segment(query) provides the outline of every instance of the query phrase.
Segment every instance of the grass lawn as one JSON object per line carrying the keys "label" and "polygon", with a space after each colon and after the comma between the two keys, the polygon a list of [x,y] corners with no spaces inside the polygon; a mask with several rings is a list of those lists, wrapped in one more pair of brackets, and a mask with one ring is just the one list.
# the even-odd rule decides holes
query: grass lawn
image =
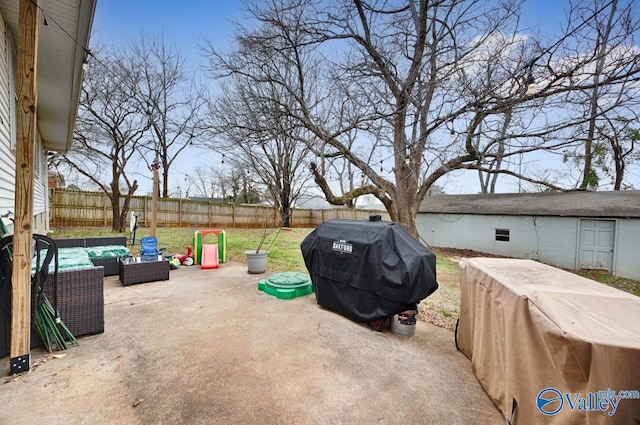
{"label": "grass lawn", "polygon": [[607,285],[638,296],[640,296],[640,281],[614,276],[595,270],[582,270],[576,273],[582,276],[603,283]]}
{"label": "grass lawn", "polygon": [[[262,249],[269,248],[268,270],[272,272],[285,271],[293,271],[306,272],[300,249],[300,242],[314,229],[284,229],[279,231],[277,230],[268,235]],[[263,234],[262,229],[226,229],[228,257],[231,262],[246,262],[244,251],[256,249]],[[166,248],[166,253],[186,253],[186,246],[191,246],[194,233],[198,228],[157,228],[158,248]],[[130,237],[129,232],[120,234],[111,232],[109,228],[86,227],[88,228],[54,228],[51,236],[55,238],[66,238],[104,236],[123,236]],[[138,228],[136,234],[136,244],[129,247],[133,255],[139,254],[140,250],[139,239],[150,234],[150,228]],[[214,235],[206,235],[205,243],[217,243]],[[269,247],[273,240],[273,244]]]}
{"label": "grass lawn", "polygon": [[[437,276],[440,288],[420,304],[420,318],[451,330],[459,313],[460,296],[459,287],[459,275],[457,263],[445,251],[441,252],[436,249],[437,261]],[[269,249],[268,272],[293,271],[307,273],[300,249],[300,242],[314,229],[305,228],[301,229],[284,229],[270,233],[261,249]],[[228,257],[230,262],[246,262],[244,252],[256,248],[263,234],[262,229],[226,229]],[[166,253],[186,253],[185,247],[191,244],[196,228],[157,228],[158,246],[166,249]],[[640,297],[640,281],[631,280],[590,271],[580,271],[580,275],[636,295]],[[57,238],[66,238],[116,235],[107,228],[55,228],[50,236]],[[130,247],[133,255],[139,254],[139,238],[150,235],[149,228],[139,228],[136,235],[136,244]],[[204,240],[214,242],[214,235],[207,235]],[[130,236],[126,233],[121,235]]]}

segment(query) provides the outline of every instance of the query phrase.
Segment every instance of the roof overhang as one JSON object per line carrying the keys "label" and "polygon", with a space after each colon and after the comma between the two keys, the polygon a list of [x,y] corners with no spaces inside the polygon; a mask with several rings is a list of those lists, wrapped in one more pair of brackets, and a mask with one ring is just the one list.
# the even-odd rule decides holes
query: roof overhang
{"label": "roof overhang", "polygon": [[[38,54],[37,93],[37,123],[44,149],[54,151],[67,151],[71,145],[83,74],[83,67],[97,0],[40,0],[41,15]],[[0,0],[0,7],[13,41],[17,46],[19,1],[13,0]],[[48,24],[43,25],[45,16]]]}
{"label": "roof overhang", "polygon": [[419,213],[485,215],[537,216],[630,218],[640,218],[640,190],[628,190],[626,191],[605,191],[599,192],[581,191],[530,193],[452,195],[438,195],[425,198],[419,209]]}

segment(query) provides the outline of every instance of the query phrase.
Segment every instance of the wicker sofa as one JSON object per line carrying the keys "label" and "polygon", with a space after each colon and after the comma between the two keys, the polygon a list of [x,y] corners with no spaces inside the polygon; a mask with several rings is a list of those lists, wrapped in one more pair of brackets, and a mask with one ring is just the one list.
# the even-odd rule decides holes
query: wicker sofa
{"label": "wicker sofa", "polygon": [[[95,267],[59,272],[57,281],[58,293],[57,307],[62,320],[75,337],[104,333],[104,270],[102,266],[93,266]],[[10,350],[10,325],[0,319],[0,357],[7,355]],[[53,274],[49,274],[45,283],[44,291],[52,304],[54,303]],[[44,344],[32,328],[31,337],[31,346],[36,347]]]}
{"label": "wicker sofa", "polygon": [[[86,248],[91,248],[103,246],[109,246],[118,245],[126,247],[126,236],[110,236],[106,237],[75,238],[63,239],[54,239],[58,248],[71,248],[75,247]],[[111,276],[119,274],[119,257],[110,257],[106,258],[89,258],[94,265],[104,267],[104,276]]]}
{"label": "wicker sofa", "polygon": [[[99,334],[104,332],[104,267],[89,264],[89,267],[61,270],[57,273],[57,308],[63,321],[75,337],[87,335]],[[5,319],[11,304],[5,300],[0,305],[0,358],[10,353],[10,324]],[[44,286],[44,292],[51,303],[55,304],[54,273],[48,273]],[[36,332],[32,330],[31,335],[31,347],[43,345]],[[117,267],[117,258],[115,262]]]}

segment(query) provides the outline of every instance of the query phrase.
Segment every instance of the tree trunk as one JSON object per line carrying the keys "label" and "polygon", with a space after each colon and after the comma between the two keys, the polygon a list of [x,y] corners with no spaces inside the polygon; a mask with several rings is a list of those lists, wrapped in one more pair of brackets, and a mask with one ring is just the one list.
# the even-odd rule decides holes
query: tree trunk
{"label": "tree trunk", "polygon": [[607,22],[603,29],[603,33],[599,33],[596,43],[597,56],[593,78],[594,85],[591,96],[589,107],[589,118],[587,135],[584,150],[584,161],[583,178],[579,189],[584,190],[591,186],[597,186],[598,183],[596,175],[592,165],[593,159],[593,146],[599,110],[598,105],[601,91],[599,86],[605,63],[607,50],[618,1],[614,0],[611,3],[611,10],[609,14]]}
{"label": "tree trunk", "polygon": [[622,149],[619,143],[616,141],[611,142],[612,146],[613,158],[615,166],[615,173],[614,190],[620,190],[624,176],[624,172],[625,166],[624,157],[622,153]]}
{"label": "tree trunk", "polygon": [[130,208],[130,204],[131,198],[137,189],[138,187],[137,180],[134,181],[130,188],[124,200],[123,205],[120,216],[121,218],[121,226],[123,232],[125,229],[126,218],[129,212]]}
{"label": "tree trunk", "polygon": [[403,161],[396,161],[396,190],[393,207],[395,211],[395,221],[401,224],[414,236],[418,236],[415,220],[417,213],[417,209],[415,205],[416,196],[418,188],[416,180],[413,176],[412,170]]}
{"label": "tree trunk", "polygon": [[124,225],[121,217],[120,210],[119,202],[120,200],[120,196],[119,192],[112,192],[109,196],[111,202],[112,212],[112,232],[124,232]]}
{"label": "tree trunk", "polygon": [[285,188],[281,191],[280,202],[280,210],[282,226],[285,227],[290,227],[290,214],[291,214],[289,198],[290,194],[287,189],[291,189],[289,185],[285,184]]}
{"label": "tree trunk", "polygon": [[290,220],[291,209],[287,206],[283,206],[281,211],[282,217],[282,227],[291,227]]}
{"label": "tree trunk", "polygon": [[125,225],[127,216],[129,212],[131,199],[138,187],[137,180],[134,180],[127,193],[124,197],[123,205],[120,209],[120,200],[122,197],[118,187],[112,187],[114,190],[108,195],[111,202],[112,212],[112,231],[115,232],[121,233],[125,231]]}
{"label": "tree trunk", "polygon": [[400,224],[405,227],[410,234],[417,238],[418,238],[418,233],[416,225],[417,208],[412,205],[403,205],[398,198],[394,203],[391,209],[387,209],[389,216],[391,221],[396,222]]}
{"label": "tree trunk", "polygon": [[169,196],[168,188],[169,170],[169,166],[167,161],[163,159],[163,161],[162,186],[163,190],[162,191],[162,197],[164,198],[168,198]]}

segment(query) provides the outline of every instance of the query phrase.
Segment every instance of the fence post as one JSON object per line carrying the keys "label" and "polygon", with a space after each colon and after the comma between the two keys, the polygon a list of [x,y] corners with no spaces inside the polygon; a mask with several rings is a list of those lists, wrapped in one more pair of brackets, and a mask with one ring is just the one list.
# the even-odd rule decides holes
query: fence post
{"label": "fence post", "polygon": [[57,221],[55,209],[55,189],[57,188],[51,187],[48,188],[49,202],[49,226],[51,226],[53,220],[53,225],[58,222]]}
{"label": "fence post", "polygon": [[235,209],[236,205],[234,204],[232,204],[232,228],[235,228],[236,226],[236,213]]}
{"label": "fence post", "polygon": [[54,210],[55,203],[55,199],[54,201],[55,193],[55,188],[53,187],[47,187],[49,199],[48,205],[49,209],[48,213],[49,221],[48,225],[51,226],[52,222],[56,224],[55,209]]}
{"label": "fence post", "polygon": [[179,218],[178,216],[179,227],[182,227],[182,198],[179,198],[178,205],[178,212]]}
{"label": "fence post", "polygon": [[107,227],[107,201],[106,194],[103,193],[102,197],[103,205],[103,226]]}
{"label": "fence post", "polygon": [[147,214],[147,196],[144,196],[143,211],[143,224],[145,228],[147,225],[147,218],[146,220]]}

